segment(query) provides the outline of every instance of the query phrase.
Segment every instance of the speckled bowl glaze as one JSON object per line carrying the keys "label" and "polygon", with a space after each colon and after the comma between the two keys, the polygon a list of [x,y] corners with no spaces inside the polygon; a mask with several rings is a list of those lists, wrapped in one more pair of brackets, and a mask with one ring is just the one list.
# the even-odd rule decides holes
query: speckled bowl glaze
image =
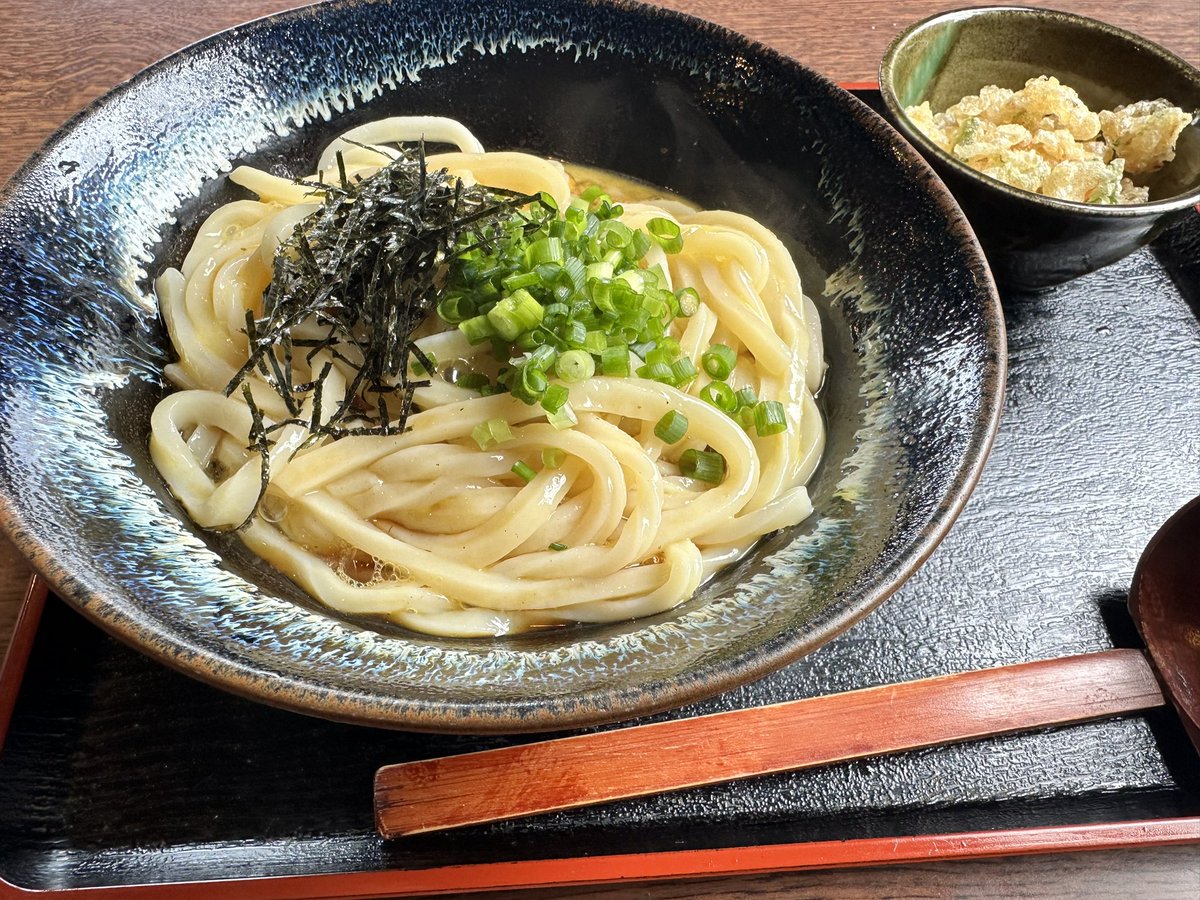
{"label": "speckled bowl glaze", "polygon": [[[490,732],[549,730],[607,722],[677,706],[755,678],[821,645],[883,601],[933,549],[963,505],[983,465],[999,416],[1004,374],[1003,323],[990,273],[961,213],[926,164],[876,115],[823,77],[746,39],[692,18],[634,5],[552,0],[503,2],[340,2],[288,12],[214,36],[156,64],[73,119],[14,177],[0,200],[0,493],[6,530],[62,595],[103,628],[164,662],[220,687],[272,704],[345,721],[418,730]],[[807,522],[771,537],[676,610],[646,620],[492,640],[447,640],[417,635],[383,623],[338,619],[229,538],[193,528],[166,490],[148,457],[148,415],[165,390],[160,372],[168,351],[149,284],[153,274],[181,257],[201,216],[235,194],[220,175],[242,160],[294,175],[309,171],[322,144],[356,122],[401,112],[456,115],[491,148],[518,148],[609,168],[670,188],[705,205],[749,211],[786,237],[823,314],[831,373],[821,399],[829,424],[828,450],[812,487],[817,513]]]}
{"label": "speckled bowl glaze", "polygon": [[1018,90],[1029,78],[1049,74],[1075,89],[1092,111],[1163,97],[1188,111],[1200,111],[1200,72],[1185,61],[1141,37],[1090,18],[1051,10],[1017,7],[985,7],[945,12],[913,25],[893,40],[881,63],[879,81],[890,119],[942,176],[974,227],[1000,284],[1032,291],[1056,285],[1113,263],[1146,244],[1200,202],[1200,124],[1194,123],[1180,136],[1174,160],[1141,182],[1150,188],[1150,203],[1106,206],[1054,199],[1015,188],[981,174],[934,143],[913,125],[903,110],[927,100],[936,113],[991,84]]}

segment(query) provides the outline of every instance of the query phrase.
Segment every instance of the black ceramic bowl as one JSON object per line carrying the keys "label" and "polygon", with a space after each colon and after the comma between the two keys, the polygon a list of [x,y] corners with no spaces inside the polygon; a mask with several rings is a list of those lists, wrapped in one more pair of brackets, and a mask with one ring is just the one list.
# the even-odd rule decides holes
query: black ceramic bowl
{"label": "black ceramic bowl", "polygon": [[1015,188],[979,173],[935,144],[913,125],[903,110],[927,100],[937,113],[988,84],[1018,90],[1032,76],[1051,75],[1075,89],[1092,111],[1163,97],[1189,112],[1200,111],[1200,71],[1164,49],[1136,35],[1086,17],[1044,9],[987,6],[942,13],[909,27],[892,42],[881,63],[879,81],[891,120],[943,177],[974,227],[1000,284],[1032,290],[1056,285],[1114,262],[1150,241],[1200,201],[1200,125],[1194,123],[1181,134],[1174,159],[1143,183],[1150,188],[1150,203],[1106,206],[1054,199]]}
{"label": "black ceramic bowl", "polygon": [[[495,3],[410,0],[390,3],[340,2],[284,13],[210,38],[158,63],[71,120],[13,179],[0,198],[0,497],[6,530],[62,595],[105,629],[172,666],[251,698],[336,719],[410,729],[489,732],[555,729],[627,718],[701,698],[768,672],[827,641],[885,599],[933,549],[963,505],[982,467],[1000,412],[1004,367],[1003,324],[995,291],[978,246],[954,202],[923,161],[867,107],[805,67],[700,20],[635,5],[553,0]],[[491,640],[440,640],[379,622],[341,620],[232,541],[191,526],[151,465],[147,449],[149,412],[165,390],[160,372],[168,351],[149,284],[152,275],[180,259],[202,215],[237,194],[221,175],[243,160],[284,173],[307,173],[324,143],[353,124],[396,113],[450,114],[462,120],[491,148],[519,148],[616,170],[671,189],[702,204],[750,212],[786,238],[822,311],[831,373],[821,399],[829,425],[827,454],[811,487],[817,513],[802,525],[773,535],[676,610],[640,621]]]}

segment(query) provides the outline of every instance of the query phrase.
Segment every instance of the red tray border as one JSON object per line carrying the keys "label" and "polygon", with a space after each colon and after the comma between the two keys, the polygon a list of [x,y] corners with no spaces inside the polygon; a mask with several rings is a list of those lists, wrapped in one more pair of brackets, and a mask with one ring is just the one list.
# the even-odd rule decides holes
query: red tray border
{"label": "red tray border", "polygon": [[[203,900],[238,898],[246,900],[303,900],[334,897],[348,900],[517,889],[529,889],[674,879],[688,877],[709,877],[950,860],[1200,843],[1200,818],[1188,817],[1005,830],[751,846],[703,850],[654,852],[438,867],[423,869],[82,888],[53,891],[27,890],[0,878],[0,900],[27,898],[134,898],[138,900]],[[30,581],[0,673],[0,750],[1,752],[48,592],[47,584],[36,575]],[[845,90],[878,90],[876,82],[842,83]]]}
{"label": "red tray border", "polygon": [[[710,877],[988,857],[1200,843],[1200,816],[1004,830],[749,846],[703,850],[653,852],[367,872],[83,888],[55,891],[27,890],[0,878],[0,900],[37,897],[56,898],[135,898],[141,900],[211,900],[215,897],[251,900],[305,900],[309,898],[373,898],[590,885],[694,877]],[[46,582],[35,576],[30,582],[0,674],[0,752],[48,594]]]}

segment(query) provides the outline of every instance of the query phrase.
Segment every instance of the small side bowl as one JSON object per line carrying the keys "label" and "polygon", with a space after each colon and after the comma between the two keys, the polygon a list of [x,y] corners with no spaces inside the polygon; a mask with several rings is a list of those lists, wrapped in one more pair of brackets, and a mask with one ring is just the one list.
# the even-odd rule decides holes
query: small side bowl
{"label": "small side bowl", "polygon": [[1030,78],[1047,74],[1074,88],[1092,111],[1162,97],[1187,111],[1200,110],[1200,71],[1173,54],[1135,34],[1086,17],[1051,10],[1016,7],[987,7],[944,12],[911,26],[893,41],[882,60],[879,76],[882,95],[894,124],[943,177],[974,227],[999,283],[1015,289],[1040,289],[1056,285],[1113,263],[1149,242],[1200,201],[1200,127],[1194,121],[1178,139],[1175,159],[1147,179],[1151,201],[1143,204],[1104,206],[1054,199],[1012,187],[976,171],[935,144],[910,121],[904,109],[928,100],[936,113],[991,84],[1017,90]]}

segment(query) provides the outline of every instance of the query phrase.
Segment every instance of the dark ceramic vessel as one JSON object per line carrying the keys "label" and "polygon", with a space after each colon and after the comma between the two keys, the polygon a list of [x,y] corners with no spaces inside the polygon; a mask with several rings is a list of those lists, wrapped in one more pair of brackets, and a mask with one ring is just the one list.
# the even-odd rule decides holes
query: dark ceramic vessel
{"label": "dark ceramic vessel", "polygon": [[[418,730],[497,732],[565,728],[636,716],[710,695],[771,671],[824,642],[881,603],[933,549],[959,513],[981,469],[999,417],[1004,376],[1003,319],[984,258],[956,205],[923,161],[878,116],[827,80],[791,60],[696,19],[634,5],[569,2],[341,2],[284,13],[210,38],[151,67],[73,119],[15,176],[0,198],[0,498],[6,530],[62,595],[105,629],[162,661],[221,687],[268,703],[341,720]],[[147,456],[148,418],[164,389],[160,373],[168,352],[149,285],[152,274],[181,258],[200,216],[236,194],[220,175],[242,160],[285,173],[306,173],[330,137],[362,121],[403,112],[456,115],[491,148],[520,148],[621,171],[713,206],[753,213],[787,239],[823,315],[831,377],[821,399],[829,426],[828,451],[811,487],[817,513],[801,526],[773,535],[678,609],[646,620],[492,640],[449,640],[417,635],[383,623],[339,619],[231,540],[194,529],[167,492]]]}
{"label": "dark ceramic vessel", "polygon": [[1038,289],[1058,284],[1108,265],[1150,241],[1200,201],[1200,127],[1195,122],[1180,136],[1175,159],[1142,183],[1150,188],[1150,203],[1107,207],[1054,199],[1015,188],[979,173],[934,144],[910,122],[903,109],[928,100],[936,113],[991,84],[1016,90],[1035,75],[1052,75],[1075,89],[1092,110],[1163,97],[1188,111],[1200,111],[1200,72],[1178,57],[1136,35],[1088,18],[1052,10],[995,6],[942,13],[908,28],[893,41],[881,63],[879,81],[891,120],[942,176],[972,223],[999,283],[1019,289]]}

